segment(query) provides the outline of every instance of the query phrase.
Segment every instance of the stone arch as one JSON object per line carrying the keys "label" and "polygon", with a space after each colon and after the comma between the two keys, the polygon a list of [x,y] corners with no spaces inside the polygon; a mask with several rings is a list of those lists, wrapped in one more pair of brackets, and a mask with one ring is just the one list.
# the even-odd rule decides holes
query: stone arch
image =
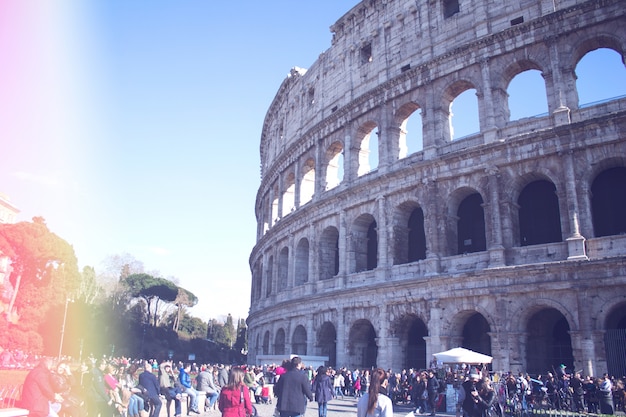
{"label": "stone arch", "polygon": [[623,349],[626,344],[626,301],[622,295],[621,302],[616,303],[609,309],[604,322],[604,330],[605,328],[604,341],[605,349],[607,357],[607,367],[609,375],[626,375],[626,350]]}
{"label": "stone arch", "polygon": [[424,213],[419,203],[412,201],[408,201],[399,205],[394,212],[393,223],[393,264],[396,265],[414,262],[426,258],[426,239],[424,225]]}
{"label": "stone arch", "polygon": [[302,356],[307,355],[307,334],[306,330],[303,325],[298,325],[294,330],[292,337],[291,348],[291,353]]}
{"label": "stone arch", "polygon": [[375,218],[370,214],[362,214],[354,220],[351,230],[351,247],[352,257],[351,261],[353,265],[350,272],[360,272],[368,270],[372,270],[377,267],[378,249],[378,238],[376,228],[377,224]]}
{"label": "stone arch", "polygon": [[328,357],[328,366],[335,367],[337,366],[336,360],[337,356],[337,334],[336,329],[333,323],[326,321],[320,327],[317,338],[318,342],[318,348],[321,355]]}
{"label": "stone arch", "polygon": [[[410,154],[419,151],[423,150],[423,124],[421,107],[417,102],[410,101],[400,106],[394,117],[394,126],[399,126],[399,133],[398,137],[393,139],[398,141],[397,146],[398,154],[394,155],[395,159],[400,159],[404,158]],[[419,132],[413,132],[408,128],[410,121],[412,126],[416,126]],[[418,123],[414,123],[416,118]]]}
{"label": "stone arch", "polygon": [[343,157],[344,149],[343,143],[339,141],[335,141],[326,149],[324,162],[325,178],[325,190],[329,190],[334,188],[340,184],[343,179],[344,173]]}
{"label": "stone arch", "polygon": [[309,257],[310,255],[309,242],[307,238],[301,238],[296,246],[295,255],[295,259],[294,282],[296,286],[302,285],[309,282]]}
{"label": "stone arch", "polygon": [[620,166],[605,169],[596,176],[591,184],[591,205],[594,236],[598,237],[622,234],[626,232],[626,167]]}
{"label": "stone arch", "polygon": [[[444,137],[447,142],[451,141],[455,138],[459,139],[459,135],[454,133],[454,125],[452,108],[455,101],[459,96],[469,90],[475,90],[477,97],[475,102],[479,128],[480,132],[480,120],[481,116],[480,111],[481,106],[478,100],[478,96],[482,94],[477,86],[479,83],[470,81],[467,79],[458,79],[446,87],[443,91],[441,99],[442,99],[442,109],[444,117],[442,121],[446,123],[444,127]],[[457,110],[457,115],[462,114],[462,109],[459,113]]]}
{"label": "stone arch", "polygon": [[284,355],[287,353],[286,350],[286,340],[285,331],[281,326],[276,332],[276,334],[274,340],[274,354],[277,355]]}
{"label": "stone arch", "polygon": [[296,209],[295,202],[295,196],[296,180],[294,171],[289,171],[284,177],[283,184],[282,207],[282,218],[288,215]]}
{"label": "stone arch", "polygon": [[270,333],[268,329],[264,334],[263,338],[262,351],[263,355],[269,355],[270,353]]}
{"label": "stone arch", "polygon": [[452,343],[449,348],[460,346],[491,356],[491,339],[489,334],[493,329],[495,324],[493,319],[486,308],[478,303],[474,305],[470,305],[466,303],[463,309],[452,316],[449,321],[449,335]]}
{"label": "stone arch", "polygon": [[517,201],[520,235],[519,237],[521,246],[558,242],[562,241],[561,218],[558,195],[556,193],[556,186],[552,182],[545,180],[536,180],[529,183],[523,188]]}
{"label": "stone arch", "polygon": [[455,246],[451,247],[453,253],[458,254],[478,252],[486,250],[486,234],[483,205],[484,200],[480,192],[470,188],[463,188],[455,192],[458,202],[454,207],[456,209],[452,218],[455,219],[451,232],[456,238]]}
{"label": "stone arch", "polygon": [[404,369],[425,369],[428,364],[426,339],[429,335],[428,329],[423,319],[416,314],[409,313],[402,316],[394,321],[391,325],[392,334],[396,335],[399,341],[400,347],[403,357],[401,362]]}
{"label": "stone arch", "polygon": [[337,228],[333,226],[329,226],[322,231],[319,240],[319,266],[320,280],[331,279],[339,273],[339,263],[340,259],[339,252],[339,232]]}
{"label": "stone arch", "polygon": [[548,97],[547,93],[549,86],[547,86],[544,74],[544,68],[538,63],[532,60],[524,59],[520,59],[507,67],[503,73],[503,81],[505,88],[507,100],[503,102],[504,106],[503,113],[504,111],[506,121],[516,120],[511,117],[511,111],[519,101],[517,101],[515,96],[511,97],[511,89],[515,80],[519,77],[525,77],[526,81],[524,84],[526,88],[535,91],[534,87],[534,83],[530,84],[527,77],[535,72],[539,72],[543,97],[537,97],[533,102],[534,107],[541,104],[538,100],[543,100],[542,102],[546,108],[537,109],[534,113],[521,116],[517,115],[516,119],[533,116],[547,111],[548,105]]}
{"label": "stone arch", "polygon": [[566,317],[560,311],[555,308],[549,307],[544,307],[540,309],[535,309],[534,313],[529,317],[525,331],[526,337],[526,370],[530,373],[544,373],[552,369],[556,369],[561,364],[565,364],[569,369],[573,369],[574,362],[572,344],[570,334],[571,329]]}
{"label": "stone arch", "polygon": [[312,200],[315,192],[315,185],[316,179],[315,174],[315,160],[312,158],[308,158],[305,162],[302,167],[302,177],[300,183],[300,198],[299,205],[301,206],[306,204]]}
{"label": "stone arch", "polygon": [[348,356],[351,362],[348,368],[371,368],[376,366],[377,360],[378,347],[376,341],[377,336],[374,328],[370,321],[366,319],[359,319],[354,322],[350,328],[347,346]]}
{"label": "stone arch", "polygon": [[571,68],[575,68],[581,59],[588,53],[596,49],[605,48],[611,49],[619,53],[622,57],[622,62],[624,62],[624,57],[626,53],[626,47],[620,37],[616,34],[606,32],[590,35],[585,33],[580,35],[581,37],[578,41],[572,44],[570,53],[566,53],[565,55],[569,61]]}
{"label": "stone arch", "polygon": [[[378,168],[378,157],[379,127],[377,123],[373,121],[366,121],[360,125],[356,132],[355,142],[353,148],[356,153],[352,159],[353,163],[357,165],[352,167],[352,171],[355,172],[357,177],[364,175]],[[375,161],[371,159],[372,155],[376,156]]]}

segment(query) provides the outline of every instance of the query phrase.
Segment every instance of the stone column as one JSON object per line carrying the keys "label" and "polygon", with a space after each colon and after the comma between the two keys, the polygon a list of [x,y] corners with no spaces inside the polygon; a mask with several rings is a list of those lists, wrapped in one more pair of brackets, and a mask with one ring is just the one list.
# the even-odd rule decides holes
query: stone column
{"label": "stone column", "polygon": [[347,364],[348,355],[346,351],[347,347],[347,338],[345,322],[345,314],[343,308],[338,308],[337,312],[338,312],[337,316],[336,331],[337,338],[336,343],[336,364],[338,368]]}
{"label": "stone column", "polygon": [[424,210],[423,208],[425,235],[427,240],[426,245],[426,260],[422,261],[426,271],[426,275],[437,275],[440,270],[440,258],[441,254],[440,234],[445,231],[440,229],[438,224],[441,220],[438,208],[437,189],[436,183],[434,179],[424,178],[422,182],[425,190],[424,194]]}
{"label": "stone column", "polygon": [[553,117],[554,124],[557,126],[571,124],[570,115],[570,107],[568,107],[566,87],[563,83],[561,78],[559,53],[557,39],[551,38],[545,41],[549,49],[551,65],[551,72],[543,75],[547,81],[552,81],[548,85],[548,96],[549,100],[548,104],[549,110]]}
{"label": "stone column", "polygon": [[323,167],[323,163],[328,163],[325,159],[325,153],[322,149],[319,140],[315,144],[315,170],[314,189],[314,193],[312,201],[315,202],[319,200],[320,196],[325,189],[326,185],[326,171],[327,167]]}
{"label": "stone column", "polygon": [[313,315],[309,315],[307,319],[306,324],[307,340],[306,355],[316,355],[315,348],[315,337],[314,324]]}
{"label": "stone column", "polygon": [[489,204],[490,208],[489,212],[491,216],[491,221],[486,223],[490,229],[490,240],[488,243],[488,249],[490,257],[489,266],[492,267],[499,267],[505,265],[505,259],[504,248],[502,242],[502,228],[500,209],[499,186],[498,182],[499,172],[498,167],[489,167],[487,171],[489,186]]}
{"label": "stone column", "polygon": [[302,171],[301,166],[301,162],[298,158],[295,163],[294,176],[294,208],[296,209],[300,207],[300,188],[302,183],[301,174]]}
{"label": "stone column", "polygon": [[568,260],[587,260],[585,244],[585,239],[580,233],[579,217],[578,198],[576,187],[576,176],[574,167],[572,151],[568,151],[563,156],[565,168],[565,183],[569,225],[569,236],[566,240],[568,245]]}
{"label": "stone column", "polygon": [[295,288],[295,238],[293,234],[289,234],[288,239],[288,260],[287,283],[287,288]]}
{"label": "stone column", "polygon": [[317,237],[316,228],[314,224],[310,224],[309,227],[309,276],[308,282],[313,283],[319,281],[319,257],[317,255],[319,248],[319,242]]}
{"label": "stone column", "polygon": [[[344,147],[343,151],[344,155],[344,165],[343,182],[347,184],[351,184],[354,179],[357,175],[358,163],[358,149],[352,149],[352,138],[350,134],[346,134],[344,138]],[[357,163],[354,162],[355,158]]]}
{"label": "stone column", "polygon": [[378,237],[378,254],[377,269],[383,270],[383,279],[384,279],[385,271],[388,266],[388,261],[389,257],[388,254],[389,248],[387,243],[388,239],[387,221],[386,214],[386,201],[384,196],[380,196],[376,198],[378,215],[377,229]]}
{"label": "stone column", "polygon": [[490,75],[489,60],[483,58],[480,62],[481,75],[483,84],[481,97],[479,97],[480,121],[480,129],[483,134],[484,143],[488,143],[496,141],[497,137],[497,133],[494,115],[494,109],[499,107],[498,103],[495,103],[492,94]]}
{"label": "stone column", "polygon": [[[341,210],[339,218],[339,240],[338,244],[339,248],[339,258],[340,262],[338,275],[344,277],[347,273],[348,269],[347,268],[349,256],[348,255],[348,248],[349,238],[346,225],[346,215],[345,210]],[[340,286],[343,287],[343,284]]]}

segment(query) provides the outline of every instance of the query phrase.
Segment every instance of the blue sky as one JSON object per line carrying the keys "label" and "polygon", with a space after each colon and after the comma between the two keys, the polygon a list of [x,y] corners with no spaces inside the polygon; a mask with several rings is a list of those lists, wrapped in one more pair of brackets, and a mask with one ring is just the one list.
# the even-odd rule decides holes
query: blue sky
{"label": "blue sky", "polygon": [[[250,288],[248,257],[255,242],[256,226],[254,206],[259,181],[259,143],[264,116],[280,85],[293,66],[308,68],[331,43],[330,25],[355,5],[357,0],[322,0],[317,2],[188,0],[184,1],[83,1],[9,0],[0,4],[0,54],[5,58],[0,77],[0,126],[4,127],[0,190],[21,210],[20,221],[43,215],[52,231],[74,245],[81,266],[90,265],[102,271],[102,261],[109,255],[128,253],[143,262],[148,271],[159,271],[163,277],[176,277],[179,284],[195,293],[201,301],[192,313],[206,320],[231,313],[235,318],[247,316]],[[600,76],[590,90],[614,87],[608,97],[623,94],[624,77],[612,81]],[[455,126],[456,137],[478,130],[468,122],[459,123],[468,127]],[[458,102],[453,113],[464,114]],[[519,90],[529,92],[527,83]]]}

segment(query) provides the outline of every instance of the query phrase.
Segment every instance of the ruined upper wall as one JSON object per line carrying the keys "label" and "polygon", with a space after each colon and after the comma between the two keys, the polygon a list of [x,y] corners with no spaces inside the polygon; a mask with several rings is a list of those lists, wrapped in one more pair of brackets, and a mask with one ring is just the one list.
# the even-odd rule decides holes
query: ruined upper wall
{"label": "ruined upper wall", "polygon": [[460,63],[463,67],[484,58],[489,49],[478,48],[481,39],[488,39],[501,32],[516,30],[523,32],[523,36],[518,36],[515,45],[502,39],[493,41],[503,43],[495,46],[504,50],[522,47],[537,41],[534,36],[546,37],[545,31],[537,30],[532,22],[540,18],[588,2],[579,0],[520,0],[512,3],[493,0],[459,0],[457,13],[452,0],[366,0],[359,3],[329,28],[333,34],[332,46],[306,71],[295,67],[282,84],[266,115],[262,133],[260,150],[262,175],[270,168],[280,153],[302,138],[309,130],[339,109],[384,83],[399,77],[408,69],[422,67],[420,82],[424,83],[456,70],[437,67],[437,60],[456,53],[465,48],[476,48],[475,61]]}

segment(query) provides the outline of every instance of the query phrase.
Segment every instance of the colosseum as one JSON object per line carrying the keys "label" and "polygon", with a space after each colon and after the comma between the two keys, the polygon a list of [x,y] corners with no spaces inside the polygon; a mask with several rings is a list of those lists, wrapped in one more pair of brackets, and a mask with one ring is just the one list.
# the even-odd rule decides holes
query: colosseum
{"label": "colosseum", "polygon": [[[433,353],[460,346],[493,356],[493,370],[542,373],[561,363],[590,375],[626,373],[626,96],[581,103],[579,64],[599,51],[611,53],[622,71],[626,54],[626,11],[624,0],[362,0],[331,26],[332,43],[307,70],[295,67],[283,81],[265,116],[260,142],[261,180],[256,199],[257,239],[249,260],[252,273],[248,363],[257,363],[263,355],[325,356],[328,366],[403,368],[424,368],[432,365]],[[521,77],[535,74],[539,80],[539,92],[523,98],[543,111],[515,118],[510,87]],[[469,97],[468,115],[475,109],[476,130],[461,137],[458,109],[451,106],[462,96]]]}

